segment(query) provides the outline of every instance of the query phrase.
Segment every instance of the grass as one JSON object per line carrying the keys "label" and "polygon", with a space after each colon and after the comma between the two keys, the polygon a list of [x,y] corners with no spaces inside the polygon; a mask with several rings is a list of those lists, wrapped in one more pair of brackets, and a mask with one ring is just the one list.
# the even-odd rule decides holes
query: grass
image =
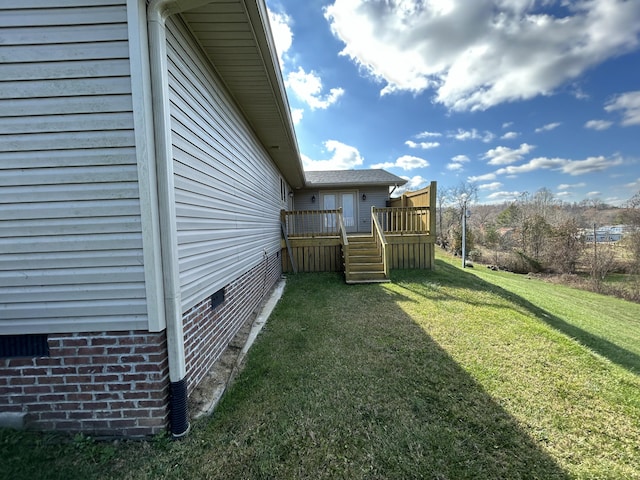
{"label": "grass", "polygon": [[640,305],[486,269],[461,270],[447,259],[439,259],[436,272],[395,272],[391,284],[346,286],[336,274],[301,274],[288,278],[286,292],[248,356],[245,368],[212,417],[197,422],[187,439],[176,443],[162,437],[149,442],[98,443],[79,435],[62,443],[60,436],[0,431],[0,478],[25,479],[148,479],[371,478],[508,479],[527,478],[555,479],[640,478]]}

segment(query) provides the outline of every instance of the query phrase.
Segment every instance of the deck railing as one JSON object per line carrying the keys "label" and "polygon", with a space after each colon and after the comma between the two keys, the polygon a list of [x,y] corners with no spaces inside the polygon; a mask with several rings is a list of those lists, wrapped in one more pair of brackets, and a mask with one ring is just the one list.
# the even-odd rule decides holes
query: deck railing
{"label": "deck railing", "polygon": [[[353,244],[347,233],[341,209],[325,210],[281,211],[281,218],[283,239],[282,244],[283,271],[300,271],[304,272],[329,271],[334,272],[350,270],[348,253]],[[433,269],[435,262],[434,252],[435,238],[435,217],[431,215],[428,207],[413,207],[375,208],[371,212],[371,231],[366,233],[362,232],[356,235],[370,235],[374,238],[384,259],[385,274],[388,278],[389,270],[410,268]]]}
{"label": "deck railing", "polygon": [[390,262],[391,264],[390,255],[391,250],[389,247],[387,240],[380,224],[377,217],[374,212],[374,209],[372,209],[372,234],[375,240],[378,247],[379,251],[382,255],[384,271],[385,276],[388,280],[390,272]]}
{"label": "deck railing", "polygon": [[429,234],[431,222],[430,211],[430,207],[399,207],[375,208],[372,209],[372,216],[377,219],[383,232],[388,235],[403,234]]}
{"label": "deck railing", "polygon": [[339,230],[342,248],[342,254],[344,265],[344,272],[350,272],[349,247],[349,243],[347,233],[341,212],[337,216]]}
{"label": "deck railing", "polygon": [[[330,210],[310,210],[282,211],[282,221],[288,236],[293,237],[341,236],[340,218],[342,214],[342,209],[332,209]],[[386,235],[411,234],[430,234],[432,218],[430,207],[388,207],[382,208],[372,207],[372,218],[377,219],[381,229]]]}
{"label": "deck railing", "polygon": [[334,209],[330,210],[308,210],[282,211],[282,220],[289,237],[305,237],[328,236],[340,236],[340,229],[339,216],[341,216],[341,209]]}

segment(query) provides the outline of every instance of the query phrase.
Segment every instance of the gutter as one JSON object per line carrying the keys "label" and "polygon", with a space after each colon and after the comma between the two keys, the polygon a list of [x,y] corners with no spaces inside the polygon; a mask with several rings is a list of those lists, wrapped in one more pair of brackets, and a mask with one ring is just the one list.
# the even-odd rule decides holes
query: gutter
{"label": "gutter", "polygon": [[171,134],[166,38],[166,19],[170,16],[208,3],[212,0],[151,0],[147,7],[147,19],[152,96],[153,123],[160,227],[161,257],[164,287],[164,300],[170,384],[170,427],[172,436],[177,439],[186,435],[190,429],[187,401],[186,365],[178,264],[176,215]]}

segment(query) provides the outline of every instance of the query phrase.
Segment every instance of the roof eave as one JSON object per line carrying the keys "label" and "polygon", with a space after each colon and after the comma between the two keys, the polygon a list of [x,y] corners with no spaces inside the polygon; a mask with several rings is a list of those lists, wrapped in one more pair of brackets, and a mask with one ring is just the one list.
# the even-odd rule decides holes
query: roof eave
{"label": "roof eave", "polygon": [[[223,2],[216,0],[182,14],[192,30],[215,69],[266,151],[289,184],[294,188],[302,188],[306,182],[283,79],[269,22],[268,13],[264,0],[227,0]],[[230,25],[237,25],[251,33],[252,41],[242,44],[243,55],[233,55],[234,41],[233,37],[212,41],[207,39],[223,32]],[[232,10],[233,21],[225,20],[224,15],[215,14],[224,9]]]}
{"label": "roof eave", "polygon": [[344,183],[313,183],[307,182],[306,187],[307,189],[320,188],[342,188],[365,187],[387,187],[400,186],[404,185],[408,182],[406,180],[401,182],[366,182]]}
{"label": "roof eave", "polygon": [[[278,111],[282,119],[282,128],[288,144],[283,146],[296,161],[288,161],[289,154],[276,155],[272,157],[293,188],[300,188],[304,186],[305,178],[289,104],[282,74],[279,66],[278,57],[268,15],[268,11],[264,2],[260,0],[243,0],[251,21],[264,61],[265,68],[274,92],[275,102],[275,107]],[[283,145],[268,145],[270,150],[281,150]],[[259,24],[261,28],[254,28]]]}

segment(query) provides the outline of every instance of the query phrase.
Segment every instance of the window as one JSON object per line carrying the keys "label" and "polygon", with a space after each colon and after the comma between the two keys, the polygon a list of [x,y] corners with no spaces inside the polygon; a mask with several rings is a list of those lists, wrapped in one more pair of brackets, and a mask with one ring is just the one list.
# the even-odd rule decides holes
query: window
{"label": "window", "polygon": [[281,196],[281,201],[284,203],[286,203],[287,199],[287,191],[286,184],[282,178],[280,178]]}

